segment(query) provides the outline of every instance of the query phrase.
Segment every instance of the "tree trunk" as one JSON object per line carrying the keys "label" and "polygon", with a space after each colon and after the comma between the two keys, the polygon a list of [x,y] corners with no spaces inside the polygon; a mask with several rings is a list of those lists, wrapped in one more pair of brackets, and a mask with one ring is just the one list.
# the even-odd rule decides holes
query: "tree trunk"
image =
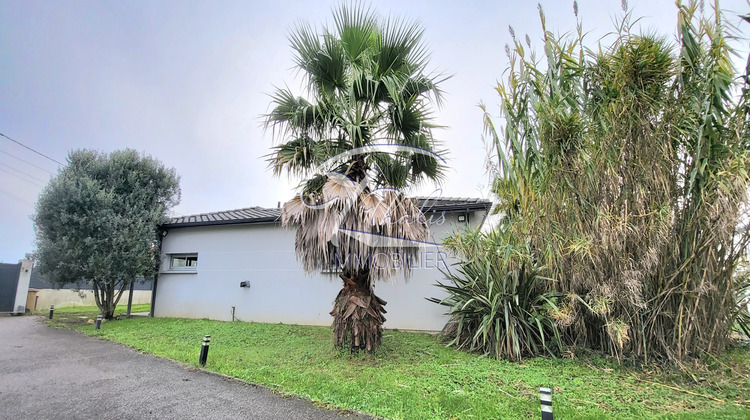
{"label": "tree trunk", "polygon": [[103,295],[103,291],[99,288],[97,280],[93,280],[92,283],[94,294],[96,304],[99,310],[103,315],[104,311],[104,307],[103,304],[104,300]]}
{"label": "tree trunk", "polygon": [[376,296],[369,285],[369,272],[365,270],[354,272],[347,272],[339,275],[344,282],[344,286],[337,296],[331,314],[334,318],[333,324],[335,347],[341,350],[348,345],[351,352],[356,352],[363,350],[370,352],[378,348],[381,343],[385,309],[386,302]]}
{"label": "tree trunk", "polygon": [[114,318],[114,314],[115,306],[113,303],[114,297],[114,290],[115,288],[114,281],[108,281],[105,286],[106,292],[106,301],[104,302],[105,310],[103,316],[105,319],[110,320]]}
{"label": "tree trunk", "polygon": [[119,301],[125,289],[125,282],[118,292],[116,289],[116,281],[110,280],[100,282],[95,280],[93,283],[94,294],[96,303],[104,319],[110,320],[114,318],[114,312]]}

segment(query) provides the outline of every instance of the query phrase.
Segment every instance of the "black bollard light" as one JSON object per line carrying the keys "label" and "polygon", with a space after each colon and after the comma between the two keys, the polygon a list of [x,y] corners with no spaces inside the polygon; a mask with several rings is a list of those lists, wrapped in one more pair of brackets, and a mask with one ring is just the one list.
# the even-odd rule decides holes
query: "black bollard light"
{"label": "black bollard light", "polygon": [[542,387],[539,391],[540,393],[541,412],[542,416],[542,420],[553,420],[552,401],[551,397],[552,393],[551,389]]}
{"label": "black bollard light", "polygon": [[54,306],[55,305],[52,305],[50,306],[49,319],[52,319],[53,318]]}
{"label": "black bollard light", "polygon": [[95,323],[95,328],[96,330],[100,330],[102,321],[102,315],[101,313],[97,315]]}
{"label": "black bollard light", "polygon": [[210,335],[204,335],[200,353],[199,362],[201,366],[205,366],[207,361],[207,357],[209,348],[210,339]]}

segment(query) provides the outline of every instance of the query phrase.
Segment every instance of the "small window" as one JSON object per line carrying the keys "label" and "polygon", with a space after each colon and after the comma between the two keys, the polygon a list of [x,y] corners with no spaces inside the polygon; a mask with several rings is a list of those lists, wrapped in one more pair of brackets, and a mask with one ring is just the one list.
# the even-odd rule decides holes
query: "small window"
{"label": "small window", "polygon": [[198,254],[171,254],[170,257],[170,270],[177,271],[197,271]]}

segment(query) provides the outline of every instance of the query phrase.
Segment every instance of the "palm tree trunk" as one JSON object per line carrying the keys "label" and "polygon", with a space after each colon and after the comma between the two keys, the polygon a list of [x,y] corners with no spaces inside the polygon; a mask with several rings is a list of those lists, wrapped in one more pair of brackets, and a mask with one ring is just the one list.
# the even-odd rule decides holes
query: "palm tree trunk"
{"label": "palm tree trunk", "polygon": [[356,352],[363,350],[371,352],[381,345],[385,308],[386,302],[375,295],[370,286],[368,270],[358,270],[356,271],[348,271],[339,275],[345,284],[335,300],[331,314],[334,318],[333,324],[335,347],[341,349],[348,345],[351,352]]}

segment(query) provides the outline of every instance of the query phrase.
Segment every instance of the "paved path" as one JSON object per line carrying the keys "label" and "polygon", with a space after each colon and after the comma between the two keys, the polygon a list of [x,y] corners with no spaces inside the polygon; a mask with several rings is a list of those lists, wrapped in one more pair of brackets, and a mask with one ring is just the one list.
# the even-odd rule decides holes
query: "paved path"
{"label": "paved path", "polygon": [[[139,353],[122,345],[82,335],[73,331],[50,328],[30,316],[16,317],[0,316],[0,419],[11,419],[342,419],[343,415],[316,407],[310,402],[297,398],[282,397],[262,388],[199,371],[170,361]],[[363,417],[349,416],[350,419]]]}

